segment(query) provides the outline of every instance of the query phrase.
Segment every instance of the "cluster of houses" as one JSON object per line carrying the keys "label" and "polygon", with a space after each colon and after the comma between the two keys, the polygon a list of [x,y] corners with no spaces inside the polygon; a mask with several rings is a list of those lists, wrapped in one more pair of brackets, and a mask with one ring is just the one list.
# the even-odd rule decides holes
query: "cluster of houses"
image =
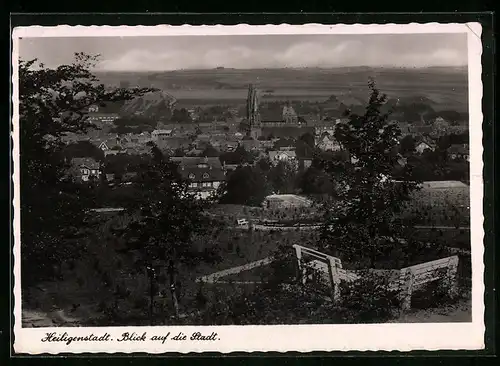
{"label": "cluster of houses", "polygon": [[[296,163],[297,169],[306,169],[312,164],[312,154],[297,155],[295,141],[305,134],[310,134],[317,149],[324,151],[336,152],[344,150],[335,137],[335,128],[342,120],[338,119],[321,123],[311,123],[306,127],[301,127],[299,119],[291,106],[287,105],[283,109],[283,115],[279,126],[266,126],[267,121],[259,121],[260,132],[258,137],[240,130],[237,125],[229,123],[210,123],[187,125],[178,124],[166,125],[159,123],[156,129],[151,132],[131,133],[119,135],[110,133],[91,135],[83,137],[104,152],[104,157],[120,154],[135,155],[150,154],[152,142],[165,153],[173,157],[172,160],[178,163],[181,175],[192,182],[190,188],[204,198],[216,191],[229,172],[235,169],[236,165],[221,163],[217,155],[235,151],[239,146],[259,157],[267,157],[273,163],[284,161]],[[73,172],[83,182],[102,177],[103,171],[101,164],[90,158],[77,158],[72,160]],[[436,150],[436,137],[432,133],[411,131],[401,123],[404,136],[410,134],[416,138],[416,152],[421,155],[427,150]],[[452,145],[448,151],[451,160],[460,159],[469,160],[469,150],[467,145]],[[99,114],[99,109],[89,109],[92,120],[103,125],[111,125],[118,116],[109,114]],[[106,174],[106,181],[113,181],[113,174]],[[440,134],[447,123],[440,123],[441,129],[436,133]],[[67,143],[83,138],[72,136]],[[272,131],[267,136],[261,133],[266,129]],[[128,179],[134,175],[129,174]]]}

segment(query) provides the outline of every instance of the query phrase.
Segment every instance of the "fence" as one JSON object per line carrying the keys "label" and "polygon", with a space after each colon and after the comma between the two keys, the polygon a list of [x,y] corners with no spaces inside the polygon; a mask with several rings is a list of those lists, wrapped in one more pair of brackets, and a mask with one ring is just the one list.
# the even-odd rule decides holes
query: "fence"
{"label": "fence", "polygon": [[[423,285],[435,281],[445,281],[450,295],[456,294],[457,284],[458,256],[452,256],[416,265],[401,269],[395,280],[388,285],[388,291],[398,291],[401,301],[401,309],[404,311],[411,309],[411,297],[414,290]],[[339,286],[341,282],[352,282],[362,278],[359,274],[342,268],[342,264],[340,259],[312,249],[298,245],[294,245],[301,279],[304,283],[312,279],[312,274],[307,274],[307,269],[317,270],[324,280],[329,283],[332,289],[332,297],[335,302],[340,298]]]}
{"label": "fence", "polygon": [[[340,298],[340,284],[342,281],[349,282],[359,279],[358,275],[342,268],[342,264],[340,259],[312,249],[298,245],[293,245],[296,252],[297,262],[297,266],[299,270],[301,278],[304,284],[311,279],[312,274],[307,274],[307,269],[317,270],[330,285],[332,289],[332,297],[335,302]],[[313,258],[313,260],[307,261],[308,257]]]}
{"label": "fence", "polygon": [[448,288],[449,294],[453,297],[457,290],[457,273],[459,260],[457,255],[448,257],[420,264],[404,268],[400,270],[399,279],[388,286],[390,290],[399,291],[401,300],[401,309],[405,311],[411,309],[411,298],[414,290],[428,283],[436,281],[443,281]]}

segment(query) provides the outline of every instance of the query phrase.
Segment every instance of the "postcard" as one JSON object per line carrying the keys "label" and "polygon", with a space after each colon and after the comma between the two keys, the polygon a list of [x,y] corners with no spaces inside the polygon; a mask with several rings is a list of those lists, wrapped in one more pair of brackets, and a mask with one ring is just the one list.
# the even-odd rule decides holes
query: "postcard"
{"label": "postcard", "polygon": [[149,353],[366,351],[473,350],[484,349],[483,220],[481,30],[479,23],[341,24],[198,26],[34,26],[13,28],[12,129],[14,232],[14,350],[16,354]]}

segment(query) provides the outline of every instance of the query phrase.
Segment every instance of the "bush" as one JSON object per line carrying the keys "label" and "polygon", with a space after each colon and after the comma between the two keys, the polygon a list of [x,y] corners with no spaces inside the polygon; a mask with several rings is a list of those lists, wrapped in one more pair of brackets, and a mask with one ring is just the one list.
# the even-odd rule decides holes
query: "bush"
{"label": "bush", "polygon": [[388,290],[389,276],[376,274],[367,272],[362,274],[360,279],[350,283],[342,283],[340,291],[340,300],[338,304],[342,317],[346,323],[379,323],[386,322],[395,316],[399,309],[400,304],[397,292]]}

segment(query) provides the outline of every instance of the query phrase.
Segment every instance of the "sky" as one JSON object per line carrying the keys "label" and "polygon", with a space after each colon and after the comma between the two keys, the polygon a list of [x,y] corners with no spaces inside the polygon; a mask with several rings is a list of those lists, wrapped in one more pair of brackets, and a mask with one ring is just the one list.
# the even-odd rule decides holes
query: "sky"
{"label": "sky", "polygon": [[206,36],[109,37],[27,38],[20,40],[20,59],[29,60],[36,58],[50,67],[71,63],[75,51],[94,55],[101,54],[101,60],[97,66],[99,70],[120,71],[164,71],[184,69],[207,69],[222,67],[242,69],[260,68],[311,67],[343,67],[347,66],[396,67],[467,66],[467,41],[466,34],[426,34],[302,35],[271,35]]}

